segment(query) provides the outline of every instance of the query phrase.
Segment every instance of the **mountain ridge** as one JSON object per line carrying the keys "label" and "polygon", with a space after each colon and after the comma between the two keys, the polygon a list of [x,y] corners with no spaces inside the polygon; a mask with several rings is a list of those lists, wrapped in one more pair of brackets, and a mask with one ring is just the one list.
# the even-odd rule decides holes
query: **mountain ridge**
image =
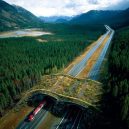
{"label": "mountain ridge", "polygon": [[[43,22],[48,23],[58,23],[62,22],[60,23],[70,21],[72,19],[72,15],[71,17],[69,16],[49,16],[51,17],[47,16],[49,17],[41,16],[39,17]],[[63,22],[63,20],[64,20],[64,21]]]}
{"label": "mountain ridge", "polygon": [[27,27],[31,27],[31,26],[40,24],[41,20],[40,22],[40,19],[27,10],[19,6],[15,5],[11,5],[6,2],[2,0],[0,2],[0,22],[1,26],[0,27],[0,31],[8,30],[13,29]]}
{"label": "mountain ridge", "polygon": [[125,26],[129,25],[129,8],[125,10],[92,10],[86,13],[81,14],[77,16],[72,19],[71,19],[69,23],[72,24],[95,24],[102,25],[107,24],[114,28]]}

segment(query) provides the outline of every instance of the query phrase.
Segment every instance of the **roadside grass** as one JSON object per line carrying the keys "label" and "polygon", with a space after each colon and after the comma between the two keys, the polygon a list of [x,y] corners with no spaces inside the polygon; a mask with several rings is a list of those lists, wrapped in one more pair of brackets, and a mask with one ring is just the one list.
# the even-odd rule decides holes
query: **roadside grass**
{"label": "roadside grass", "polygon": [[17,127],[18,123],[22,121],[26,115],[32,111],[33,107],[30,107],[25,104],[23,106],[23,104],[15,110],[13,109],[0,119],[0,123],[3,123],[1,124],[0,125],[0,129],[15,129]]}

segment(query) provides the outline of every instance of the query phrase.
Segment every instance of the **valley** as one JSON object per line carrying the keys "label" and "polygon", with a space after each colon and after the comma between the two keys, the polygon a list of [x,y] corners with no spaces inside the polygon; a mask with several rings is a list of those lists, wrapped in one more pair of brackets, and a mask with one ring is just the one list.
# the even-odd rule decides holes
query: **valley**
{"label": "valley", "polygon": [[64,1],[56,0],[53,2],[49,0],[36,1],[30,0],[27,1],[23,0],[18,1],[12,0],[0,0],[0,129],[129,129],[129,45],[129,1],[99,1],[71,1],[73,0]]}
{"label": "valley", "polygon": [[[99,105],[96,103],[99,103],[103,90],[101,87],[101,83],[90,80],[83,78],[84,79],[74,78],[77,75],[73,76],[72,74],[73,78],[69,76],[65,75],[65,73],[62,73],[65,70],[62,70],[61,74],[63,75],[60,75],[60,73],[56,75],[44,76],[41,78],[40,83],[29,90],[28,92],[31,90],[37,92],[41,90],[42,91],[43,89],[43,93],[48,92],[47,94],[51,96],[52,96],[55,94],[60,97],[63,97],[65,101],[66,100],[71,100],[71,102],[74,102],[74,100],[76,104],[82,105],[82,107],[89,106],[96,110],[100,110],[98,108]],[[52,108],[50,105],[50,112],[49,110],[49,106],[47,110],[49,111],[41,111],[43,112],[42,115],[36,117],[36,119],[40,119],[39,118],[43,121],[39,121],[41,122],[34,120],[36,121],[32,122],[36,124],[28,124],[24,119],[17,128],[24,128],[23,125],[28,128],[35,128],[41,126],[45,127],[44,122],[49,125],[47,128],[50,127],[51,128],[55,128],[56,124],[58,125],[57,128],[59,128],[65,119],[65,121],[69,118],[65,118],[64,120],[65,114],[60,119],[60,116],[52,115],[57,109],[58,108],[53,109],[53,105]],[[99,38],[99,39],[95,44],[91,44],[92,48],[87,51],[86,56],[88,55],[89,55],[90,51],[93,51],[91,54],[92,54],[95,52],[97,52],[97,50],[101,45],[103,49],[103,41],[105,45],[105,38],[109,38],[108,35],[109,34],[110,34],[112,30],[109,29],[107,33]],[[70,126],[74,126],[71,128],[75,128],[76,126],[80,126],[80,122],[76,125],[77,124],[73,125],[73,124]],[[77,119],[79,119],[82,121],[80,117],[83,117],[80,113]],[[82,111],[81,110],[77,108],[76,110],[80,110],[80,112],[85,112],[87,112],[83,109]],[[48,121],[46,120],[48,120],[51,115],[51,117],[52,121]],[[21,96],[26,96],[27,93],[25,92],[26,93]],[[85,59],[85,55],[83,58],[84,61]],[[65,68],[63,69],[68,69],[69,68]],[[49,122],[51,123],[51,127],[50,125]],[[74,68],[76,65],[72,67]],[[68,75],[70,75],[69,73],[68,71]],[[76,62],[77,64],[79,63],[77,62]],[[67,109],[68,111],[70,110],[68,109]],[[53,120],[54,122],[54,123],[52,122]],[[91,49],[94,49],[94,51],[93,50]],[[60,111],[59,114],[61,113]],[[13,125],[16,126],[18,125]],[[73,122],[74,123],[74,119]]]}

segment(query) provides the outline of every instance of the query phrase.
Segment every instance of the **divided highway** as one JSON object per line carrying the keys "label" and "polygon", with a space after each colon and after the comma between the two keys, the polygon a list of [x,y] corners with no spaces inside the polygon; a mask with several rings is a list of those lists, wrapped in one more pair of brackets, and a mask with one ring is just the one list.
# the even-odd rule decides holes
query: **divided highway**
{"label": "divided highway", "polygon": [[[68,73],[70,75],[75,77],[81,73],[86,66],[86,64],[89,59],[104,41],[108,34],[110,36],[103,49],[102,50],[100,55],[97,61],[88,75],[89,78],[94,79],[96,80],[98,77],[98,75],[100,68],[105,56],[112,39],[114,34],[114,30],[112,30],[109,26],[105,25],[106,29],[108,30],[101,38],[97,43],[79,63],[75,65],[74,66]],[[82,111],[78,111],[78,112],[76,111],[73,116],[72,119],[69,119],[69,117],[72,111],[68,113],[67,114],[67,115],[62,118],[59,124],[56,128],[57,129],[79,129],[81,119],[83,114]],[[70,122],[67,122],[68,121]]]}
{"label": "divided highway", "polygon": [[71,110],[67,112],[61,120],[59,124],[59,125],[56,126],[56,128],[51,128],[54,129],[78,129],[80,125],[82,119],[83,111],[79,110],[75,109],[77,110]]}
{"label": "divided highway", "polygon": [[[96,80],[98,78],[98,74],[100,69],[100,67],[106,54],[108,48],[112,39],[114,34],[114,30],[112,30],[109,26],[105,25],[107,32],[98,40],[96,45],[92,48],[78,64],[74,65],[72,69],[67,74],[75,77],[81,73],[84,69],[86,66],[86,64],[89,59],[96,51],[99,47],[104,41],[105,39],[108,35],[110,36],[103,49],[97,61],[90,72],[89,71],[88,77]],[[57,124],[59,125],[53,126],[53,128],[51,129],[79,129],[79,128],[83,114],[83,111],[79,110],[72,110],[74,111],[68,110],[60,120],[61,121]],[[38,127],[43,121],[46,117],[48,113],[48,111],[42,108],[38,113],[39,114],[35,115],[35,119],[31,121],[28,121],[28,116],[20,123],[16,129],[34,129],[38,128]],[[49,109],[52,107],[50,106],[47,108]]]}
{"label": "divided highway", "polygon": [[89,59],[99,47],[103,42],[107,36],[110,32],[111,31],[110,28],[106,27],[108,31],[105,33],[107,34],[105,34],[101,37],[99,41],[97,41],[97,43],[88,53],[87,55],[86,53],[86,55],[78,64],[74,65],[74,66],[68,73],[68,75],[74,76],[75,77],[81,73],[85,67],[87,62]]}
{"label": "divided highway", "polygon": [[91,70],[88,75],[88,77],[94,80],[97,80],[99,77],[100,68],[104,59],[105,56],[110,44],[114,34],[114,29],[113,31],[110,27],[109,29],[111,30],[111,34],[103,49],[97,61]]}

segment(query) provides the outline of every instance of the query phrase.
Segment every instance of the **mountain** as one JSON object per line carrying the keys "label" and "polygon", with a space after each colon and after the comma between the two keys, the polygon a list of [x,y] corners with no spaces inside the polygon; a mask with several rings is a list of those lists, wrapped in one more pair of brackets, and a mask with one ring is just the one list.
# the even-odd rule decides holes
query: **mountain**
{"label": "mountain", "polygon": [[56,20],[55,23],[66,23],[70,20],[67,20],[63,18],[60,18]]}
{"label": "mountain", "polygon": [[63,23],[71,20],[72,18],[73,17],[65,16],[52,16],[48,17],[40,16],[39,18],[46,23]]}
{"label": "mountain", "polygon": [[108,11],[96,10],[92,10],[88,12],[77,16],[75,17],[70,21],[73,23],[81,23],[82,24],[89,23],[87,24],[91,23],[95,23],[97,20],[97,24],[98,22],[103,23],[103,19],[105,21],[107,21],[108,18],[111,18],[115,16],[113,15],[117,15],[122,11]]}
{"label": "mountain", "polygon": [[107,24],[115,28],[122,27],[128,25],[129,25],[129,9],[123,11],[122,10],[118,11],[114,11],[100,10],[96,11],[98,10],[93,10],[83,14],[77,16],[73,18],[70,22],[72,24],[89,24],[102,25]]}
{"label": "mountain", "polygon": [[11,5],[7,3],[4,1],[0,0],[0,26],[1,24],[0,29],[0,31],[12,29],[17,28],[25,27],[29,27],[34,25],[38,25],[41,22],[39,18],[38,18],[30,12],[23,8],[15,5]]}

